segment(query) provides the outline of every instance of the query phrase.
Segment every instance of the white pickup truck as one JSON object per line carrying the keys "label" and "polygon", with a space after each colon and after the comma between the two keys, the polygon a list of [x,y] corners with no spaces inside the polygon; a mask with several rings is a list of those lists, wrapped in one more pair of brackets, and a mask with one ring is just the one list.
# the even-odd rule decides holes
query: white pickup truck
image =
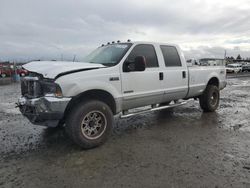
{"label": "white pickup truck", "polygon": [[[42,125],[50,127],[54,127],[64,125],[67,132],[72,140],[82,148],[93,148],[103,143],[107,138],[112,129],[114,120],[114,115],[118,114],[123,118],[147,111],[151,111],[174,107],[185,103],[180,102],[191,98],[199,99],[200,105],[204,112],[211,112],[216,110],[218,106],[220,96],[219,91],[226,86],[226,72],[224,66],[202,67],[187,67],[183,53],[177,45],[161,43],[141,42],[130,42],[106,44],[98,48],[85,58],[84,62],[64,62],[54,61],[32,62],[23,66],[30,72],[29,76],[23,78],[21,82],[21,90],[22,96],[18,101],[18,105],[23,115],[25,116],[34,124]],[[150,106],[149,109],[132,113],[131,109],[139,108],[144,106]]]}

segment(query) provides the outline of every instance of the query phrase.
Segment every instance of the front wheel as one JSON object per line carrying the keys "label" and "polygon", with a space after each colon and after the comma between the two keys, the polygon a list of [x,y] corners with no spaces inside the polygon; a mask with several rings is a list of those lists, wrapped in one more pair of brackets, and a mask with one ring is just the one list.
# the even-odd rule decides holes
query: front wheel
{"label": "front wheel", "polygon": [[200,106],[203,110],[205,112],[211,112],[215,111],[218,107],[219,105],[220,93],[218,87],[214,85],[208,85],[206,89],[203,94],[199,97]]}
{"label": "front wheel", "polygon": [[66,121],[66,131],[75,143],[81,147],[81,148],[88,149],[96,147],[104,143],[107,139],[111,132],[113,125],[113,113],[108,105],[100,101],[92,100],[94,101],[83,102],[77,105],[76,107],[72,109]]}

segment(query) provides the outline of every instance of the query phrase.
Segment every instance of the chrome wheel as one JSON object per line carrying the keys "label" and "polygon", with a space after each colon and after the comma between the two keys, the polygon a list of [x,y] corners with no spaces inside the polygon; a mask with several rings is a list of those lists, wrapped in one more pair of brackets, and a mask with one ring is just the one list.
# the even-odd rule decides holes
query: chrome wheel
{"label": "chrome wheel", "polygon": [[102,135],[105,131],[107,126],[107,121],[105,116],[102,112],[98,111],[92,111],[90,112],[84,116],[84,117],[81,124],[81,130],[83,135],[88,139],[97,139],[102,136]]}

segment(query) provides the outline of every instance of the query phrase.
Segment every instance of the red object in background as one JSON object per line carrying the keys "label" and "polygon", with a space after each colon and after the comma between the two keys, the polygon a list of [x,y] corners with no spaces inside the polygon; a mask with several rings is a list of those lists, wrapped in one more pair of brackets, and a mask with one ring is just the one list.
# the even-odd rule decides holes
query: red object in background
{"label": "red object in background", "polygon": [[28,75],[28,71],[24,69],[17,69],[16,72],[18,74],[22,77]]}
{"label": "red object in background", "polygon": [[3,77],[10,77],[12,74],[12,70],[7,68],[1,67],[0,68],[0,76]]}
{"label": "red object in background", "polygon": [[[12,69],[8,67],[0,67],[0,77],[9,77],[15,74],[15,70]],[[22,77],[28,75],[28,71],[24,69],[20,68],[18,69],[16,69],[16,74],[20,75]]]}

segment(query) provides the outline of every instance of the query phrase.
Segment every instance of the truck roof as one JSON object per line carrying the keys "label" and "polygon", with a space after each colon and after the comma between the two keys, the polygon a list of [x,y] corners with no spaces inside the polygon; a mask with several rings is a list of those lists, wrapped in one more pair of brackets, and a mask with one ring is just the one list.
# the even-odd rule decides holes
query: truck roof
{"label": "truck roof", "polygon": [[125,42],[125,43],[129,43],[132,44],[130,43],[135,44],[152,44],[155,45],[153,44],[160,45],[165,45],[179,47],[177,44],[169,43],[162,42],[158,42],[144,41],[133,41],[129,42]]}
{"label": "truck roof", "polygon": [[119,44],[146,44],[159,45],[163,45],[172,46],[179,47],[179,45],[171,43],[154,42],[148,41],[134,41],[124,42],[120,41],[122,42],[116,43],[118,42],[106,44],[104,45],[110,45],[117,44],[121,43]]}

